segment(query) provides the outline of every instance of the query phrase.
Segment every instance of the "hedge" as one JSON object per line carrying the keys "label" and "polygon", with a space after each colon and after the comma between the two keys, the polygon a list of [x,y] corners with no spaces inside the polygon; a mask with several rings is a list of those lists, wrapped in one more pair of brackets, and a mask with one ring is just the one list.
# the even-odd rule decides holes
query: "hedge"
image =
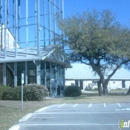
{"label": "hedge", "polygon": [[81,94],[81,89],[77,86],[67,86],[64,91],[65,96],[68,97],[74,97],[82,95]]}
{"label": "hedge", "polygon": [[31,101],[31,100],[35,101],[33,100],[43,100],[43,98],[49,95],[48,89],[42,85],[33,84],[29,84],[25,86],[24,89],[24,99],[27,100]]}
{"label": "hedge", "polygon": [[6,86],[0,85],[0,101],[2,99],[3,93],[9,89],[11,88],[8,86]]}
{"label": "hedge", "polygon": [[[36,101],[39,100],[37,101],[43,100],[44,97],[48,96],[48,92],[49,93],[47,89],[42,85],[33,84],[29,84],[25,86],[24,85],[23,94],[24,100],[32,101]],[[11,87],[9,88],[5,91],[3,92],[2,97],[3,100],[21,100],[21,87],[11,88]]]}

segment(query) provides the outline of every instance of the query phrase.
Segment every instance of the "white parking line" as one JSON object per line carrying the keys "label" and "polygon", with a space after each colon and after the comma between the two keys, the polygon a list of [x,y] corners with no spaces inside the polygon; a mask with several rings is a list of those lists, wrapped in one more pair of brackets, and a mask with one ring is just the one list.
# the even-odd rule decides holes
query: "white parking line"
{"label": "white parking line", "polygon": [[104,102],[104,107],[106,107],[106,104]]}
{"label": "white parking line", "polygon": [[121,109],[114,109],[116,110],[125,111],[129,111],[130,109],[130,108],[123,108]]}
{"label": "white parking line", "polygon": [[[118,111],[114,112],[116,111],[110,112],[98,112],[94,111],[90,112],[91,111],[87,112],[74,112],[70,113],[66,112],[54,112],[56,113],[49,112],[45,112],[44,115],[53,115],[54,117],[54,113],[56,115],[67,115],[65,114],[72,115],[77,115],[82,114],[80,115],[89,114],[94,114],[92,113],[97,114],[115,114],[120,113],[118,114],[124,113],[122,114],[126,113],[124,114],[130,114],[130,111],[126,110],[128,111]],[[41,113],[36,113],[36,115],[41,115]],[[118,108],[118,110],[119,110],[119,109]],[[121,110],[121,109],[120,108],[120,110]]]}
{"label": "white parking line", "polygon": [[93,105],[91,104],[90,103],[88,107],[91,107]]}
{"label": "white parking line", "polygon": [[105,126],[117,126],[116,122],[114,125],[114,123],[112,124],[101,124],[95,123],[96,124],[89,123],[91,124],[87,123],[89,124],[85,123],[83,123],[77,124],[79,123],[73,124],[75,123],[71,124],[73,123],[67,124],[59,124],[61,123],[56,124],[52,124],[48,123],[49,124],[21,124],[21,126],[102,126],[100,125]]}
{"label": "white parking line", "polygon": [[75,107],[79,104],[76,104],[72,107]]}
{"label": "white parking line", "polygon": [[59,106],[57,107],[60,108],[66,104],[65,102],[64,104],[62,104]]}
{"label": "white parking line", "polygon": [[121,107],[120,103],[117,103],[119,107]]}

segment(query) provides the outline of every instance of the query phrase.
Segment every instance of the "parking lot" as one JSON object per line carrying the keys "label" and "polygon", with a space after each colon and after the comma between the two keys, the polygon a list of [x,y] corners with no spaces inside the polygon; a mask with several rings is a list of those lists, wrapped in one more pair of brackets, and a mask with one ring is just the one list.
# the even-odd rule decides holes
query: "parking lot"
{"label": "parking lot", "polygon": [[[109,103],[91,104],[93,103],[85,104],[67,104],[63,103],[65,104],[56,104],[45,107],[38,110],[33,113],[31,113],[21,119],[18,124],[17,124],[11,129],[14,130],[45,130],[73,130],[71,129],[77,130],[81,129],[82,130],[117,130],[121,129],[118,127],[120,126],[123,119],[124,119],[125,122],[128,122],[130,119],[130,103]],[[130,129],[130,127],[126,128],[122,128],[125,129]]]}

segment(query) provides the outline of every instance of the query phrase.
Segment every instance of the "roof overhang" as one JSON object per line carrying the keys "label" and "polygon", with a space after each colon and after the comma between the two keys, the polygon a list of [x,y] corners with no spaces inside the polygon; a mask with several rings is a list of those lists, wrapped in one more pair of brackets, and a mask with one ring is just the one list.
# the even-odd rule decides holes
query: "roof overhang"
{"label": "roof overhang", "polygon": [[55,47],[51,46],[48,46],[48,48],[47,46],[45,50],[43,47],[40,47],[40,52],[38,56],[37,52],[37,48],[36,47],[34,48],[28,48],[27,50],[25,49],[17,49],[17,56],[15,55],[16,53],[15,54],[15,49],[9,50],[7,50],[6,55],[6,57],[4,57],[4,51],[0,51],[0,63],[18,62],[36,61],[47,61],[52,62],[54,63],[63,65],[66,68],[71,68],[70,64],[67,61],[59,59],[60,58],[51,57],[51,56],[55,51]]}
{"label": "roof overhang", "polygon": [[8,58],[10,57],[6,58],[0,59],[0,63],[4,63],[17,62],[21,62],[34,61],[46,61],[51,62],[62,65],[66,68],[71,68],[70,64],[65,62],[60,61],[46,57],[38,57],[32,56],[34,57],[20,57]]}

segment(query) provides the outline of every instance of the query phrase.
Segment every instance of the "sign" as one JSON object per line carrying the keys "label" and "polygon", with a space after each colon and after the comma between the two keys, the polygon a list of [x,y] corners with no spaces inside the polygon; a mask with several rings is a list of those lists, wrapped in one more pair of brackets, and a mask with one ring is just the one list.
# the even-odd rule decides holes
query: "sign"
{"label": "sign", "polygon": [[21,84],[24,84],[24,74],[22,72],[21,77]]}
{"label": "sign", "polygon": [[23,90],[24,78],[24,74],[22,72],[21,77],[21,108],[23,111]]}

